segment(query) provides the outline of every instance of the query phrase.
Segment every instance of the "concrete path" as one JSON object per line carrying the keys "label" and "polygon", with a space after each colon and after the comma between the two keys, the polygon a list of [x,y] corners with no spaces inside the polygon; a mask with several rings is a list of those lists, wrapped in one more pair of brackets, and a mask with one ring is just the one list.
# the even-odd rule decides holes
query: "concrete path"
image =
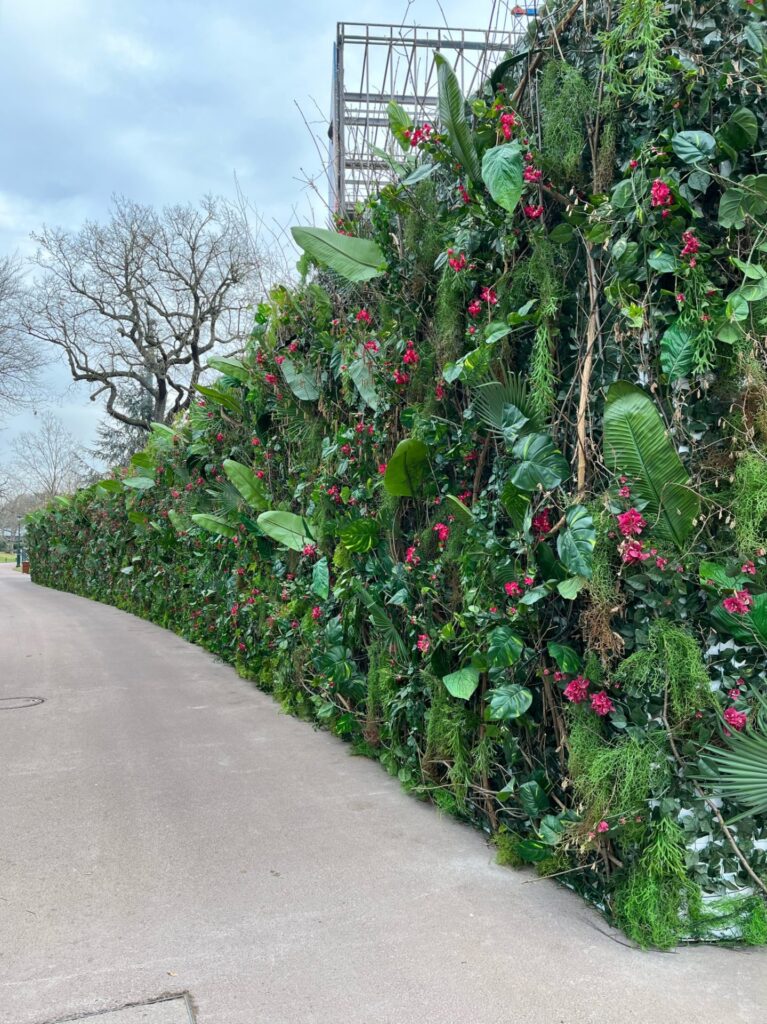
{"label": "concrete path", "polygon": [[[40,1024],[189,992],[198,1024],[683,1024],[759,1024],[767,1020],[767,954],[761,950],[739,951],[702,947],[669,954],[635,952],[576,896],[534,875],[499,868],[482,836],[409,797],[374,763],[351,757],[343,743],[279,712],[276,704],[199,649],[150,624],[111,608],[41,588],[6,566],[0,566],[0,697],[39,696],[46,702],[26,709],[0,711],[0,1024]],[[173,1020],[179,1003],[92,1018],[90,1022]]]}

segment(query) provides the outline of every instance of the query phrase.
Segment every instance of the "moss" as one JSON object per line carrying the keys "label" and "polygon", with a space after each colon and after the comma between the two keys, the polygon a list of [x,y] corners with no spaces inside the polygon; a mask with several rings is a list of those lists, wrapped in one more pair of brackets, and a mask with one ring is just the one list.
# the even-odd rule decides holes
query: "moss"
{"label": "moss", "polygon": [[468,791],[472,780],[472,765],[468,735],[470,731],[468,720],[469,716],[464,703],[456,700],[449,695],[442,681],[424,673],[428,683],[428,688],[431,695],[431,703],[426,716],[426,748],[422,764],[423,772],[434,781],[445,777],[449,783],[459,811],[465,811]]}
{"label": "moss", "polygon": [[614,898],[615,917],[628,936],[643,948],[654,947],[664,949],[672,948],[686,932],[687,920],[700,914],[700,889],[689,878],[686,871],[684,838],[681,828],[667,816],[653,825],[649,839],[637,864],[629,871],[625,880],[616,890]]}
{"label": "moss", "polygon": [[466,301],[463,281],[460,275],[448,267],[443,270],[437,287],[435,311],[432,326],[432,340],[440,371],[447,363],[457,360],[463,351],[465,323],[465,311]]}
{"label": "moss", "polygon": [[745,945],[754,946],[767,945],[767,905],[761,895],[730,895],[692,907],[690,915],[690,936],[700,941],[708,941],[730,938]]}
{"label": "moss", "polygon": [[632,817],[645,810],[655,785],[665,770],[663,754],[653,742],[641,742],[630,736],[623,737],[613,744],[605,740],[598,719],[591,713],[575,708],[572,713],[568,741],[570,752],[568,766],[575,794],[585,807],[582,813],[584,829],[603,819],[619,817]]}
{"label": "moss", "polygon": [[672,725],[680,727],[704,706],[713,704],[710,682],[699,644],[688,630],[665,619],[659,619],[650,627],[647,647],[634,653],[623,662],[616,674],[616,679],[635,690],[660,697],[668,692],[669,718]]}
{"label": "moss", "polygon": [[762,547],[767,547],[767,458],[760,454],[750,452],[740,456],[735,473],[733,511],[735,519],[735,534],[739,550],[744,557],[752,557],[755,551]]}
{"label": "moss", "polygon": [[579,69],[560,61],[547,62],[541,77],[539,92],[542,121],[542,149],[545,168],[553,177],[571,183],[582,178],[582,155],[586,145],[586,129],[585,118],[594,105],[593,90],[584,78]]}
{"label": "moss", "polygon": [[556,382],[551,330],[547,321],[540,323],[536,331],[530,358],[530,366],[528,379],[530,392],[530,402],[534,411],[541,419],[548,420],[553,409],[556,397],[555,387]]}
{"label": "moss", "polygon": [[518,844],[519,840],[516,835],[502,830],[495,834],[492,838],[492,842],[496,849],[496,863],[502,866],[506,866],[516,868],[520,867],[525,863],[519,854],[518,849]]}
{"label": "moss", "polygon": [[540,861],[535,864],[536,872],[543,877],[548,877],[560,874],[569,870],[573,866],[567,854],[564,850],[554,850],[551,855]]}

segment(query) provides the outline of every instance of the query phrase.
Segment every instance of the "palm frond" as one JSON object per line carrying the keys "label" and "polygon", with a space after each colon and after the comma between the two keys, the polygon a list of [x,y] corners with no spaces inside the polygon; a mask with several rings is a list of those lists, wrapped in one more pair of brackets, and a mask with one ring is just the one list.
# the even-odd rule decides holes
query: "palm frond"
{"label": "palm frond", "polygon": [[709,783],[718,795],[741,805],[747,808],[731,820],[735,821],[748,815],[767,813],[767,732],[764,727],[767,714],[767,698],[757,694],[762,713],[757,724],[749,724],[743,732],[732,732],[724,737],[724,747],[710,745],[705,748],[701,780]]}
{"label": "palm frond", "polygon": [[495,432],[503,434],[508,424],[508,407],[512,406],[519,410],[528,421],[525,425],[525,432],[536,431],[541,428],[540,418],[531,401],[526,381],[521,375],[514,373],[504,373],[502,380],[493,379],[485,381],[472,388],[472,406],[479,420]]}

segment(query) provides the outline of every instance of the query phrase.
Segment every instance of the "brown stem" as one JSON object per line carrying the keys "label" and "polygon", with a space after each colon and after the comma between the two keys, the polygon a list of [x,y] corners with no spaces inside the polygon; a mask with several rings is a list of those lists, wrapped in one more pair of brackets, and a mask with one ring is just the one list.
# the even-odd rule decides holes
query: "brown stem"
{"label": "brown stem", "polygon": [[564,30],[582,6],[582,0],[576,1],[553,30],[548,39],[542,46],[540,50],[529,63],[525,73],[511,98],[511,107],[516,106],[524,93],[532,75],[543,60],[543,52],[555,43],[559,32]]}
{"label": "brown stem", "polygon": [[599,333],[599,297],[596,270],[591,253],[591,243],[586,242],[587,275],[589,294],[589,314],[586,335],[586,352],[580,368],[580,379],[579,400],[576,423],[577,433],[577,485],[576,500],[582,501],[586,492],[587,458],[586,443],[586,434],[589,397],[589,388],[593,365],[594,346]]}
{"label": "brown stem", "polygon": [[[484,794],[483,800],[486,812],[494,833],[498,830],[498,821],[494,803],[495,796],[490,789],[487,770],[483,767],[481,777],[481,781]],[[484,699],[487,688],[487,673],[482,673],[480,693],[480,707],[484,707]],[[480,745],[484,739],[486,728],[486,724],[483,716],[480,721],[479,738]]]}

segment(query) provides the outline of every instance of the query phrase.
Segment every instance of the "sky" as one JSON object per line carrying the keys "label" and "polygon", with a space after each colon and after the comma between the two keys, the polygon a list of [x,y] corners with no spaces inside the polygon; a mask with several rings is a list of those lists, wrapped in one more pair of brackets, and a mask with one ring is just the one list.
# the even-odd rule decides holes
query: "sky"
{"label": "sky", "polygon": [[[105,219],[113,193],[153,205],[193,202],[208,193],[233,197],[235,180],[266,222],[283,226],[323,218],[303,179],[314,175],[323,189],[320,159],[297,104],[310,120],[329,110],[332,50],[337,21],[400,23],[485,28],[489,21],[492,0],[409,0],[177,0],[0,0],[0,254],[28,255],[35,248],[29,234],[45,224],[75,229],[86,219]],[[54,363],[45,375],[52,393],[48,403],[82,445],[92,443],[101,411],[82,386],[74,387],[64,366]],[[33,410],[7,417],[0,430],[0,466],[8,461],[13,436],[36,425]]]}

